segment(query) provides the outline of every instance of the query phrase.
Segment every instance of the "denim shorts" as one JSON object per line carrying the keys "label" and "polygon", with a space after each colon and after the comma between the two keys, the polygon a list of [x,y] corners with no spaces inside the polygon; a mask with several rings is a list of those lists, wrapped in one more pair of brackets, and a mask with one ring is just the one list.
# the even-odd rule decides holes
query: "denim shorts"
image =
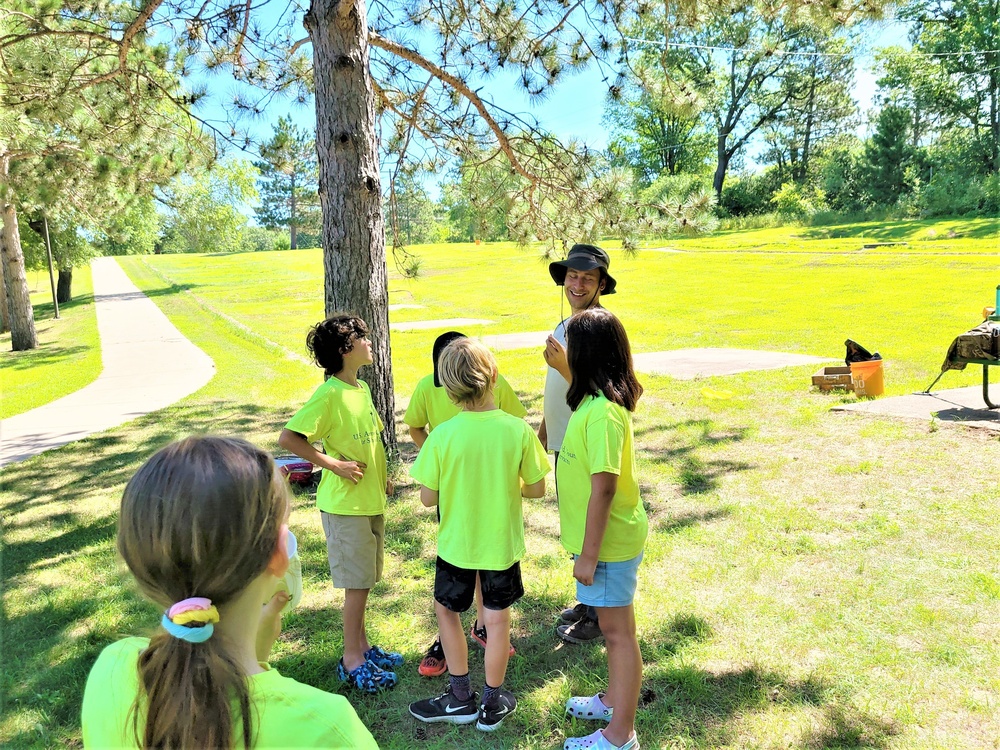
{"label": "denim shorts", "polygon": [[594,576],[594,583],[589,587],[576,582],[576,597],[579,602],[594,607],[623,607],[632,605],[637,587],[637,573],[643,554],[637,556],[629,560],[618,562],[598,562]]}

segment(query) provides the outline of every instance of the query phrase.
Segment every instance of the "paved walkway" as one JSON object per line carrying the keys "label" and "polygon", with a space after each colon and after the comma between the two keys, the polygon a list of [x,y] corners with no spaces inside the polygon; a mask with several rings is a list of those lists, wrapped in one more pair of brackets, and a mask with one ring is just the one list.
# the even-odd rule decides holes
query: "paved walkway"
{"label": "paved walkway", "polygon": [[799,354],[765,351],[722,348],[698,348],[634,354],[634,366],[637,371],[658,375],[665,375],[686,381],[702,377],[729,375],[751,371],[778,369],[787,367],[830,362],[832,359]]}
{"label": "paved walkway", "polygon": [[[834,406],[831,410],[855,412],[922,420],[929,423],[934,419],[944,422],[952,422],[967,426],[1000,432],[1000,410],[988,410],[982,397],[982,385],[936,391],[929,394],[920,393],[862,401]],[[1000,389],[995,386],[991,388],[991,402],[996,399],[995,393]]]}
{"label": "paved walkway", "polygon": [[0,466],[24,459],[108,429],[168,406],[201,388],[214,376],[215,368],[211,359],[183,336],[151,300],[130,281],[114,258],[97,258],[92,263],[93,288],[104,370],[94,382],[78,391],[51,403],[0,422]]}

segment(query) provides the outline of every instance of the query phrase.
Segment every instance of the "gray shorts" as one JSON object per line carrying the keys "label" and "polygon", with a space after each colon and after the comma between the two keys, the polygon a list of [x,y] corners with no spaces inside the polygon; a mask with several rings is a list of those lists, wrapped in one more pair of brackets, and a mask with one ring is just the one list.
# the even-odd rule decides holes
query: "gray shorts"
{"label": "gray shorts", "polygon": [[321,511],[321,520],[326,539],[329,565],[334,587],[345,589],[371,589],[382,577],[384,546],[384,515],[370,516],[351,516],[331,514]]}

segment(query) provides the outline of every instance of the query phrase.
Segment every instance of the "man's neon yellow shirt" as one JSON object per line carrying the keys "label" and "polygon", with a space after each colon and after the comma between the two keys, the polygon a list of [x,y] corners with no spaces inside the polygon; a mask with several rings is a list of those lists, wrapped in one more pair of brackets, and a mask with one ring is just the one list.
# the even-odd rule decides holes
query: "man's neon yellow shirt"
{"label": "man's neon yellow shirt", "polygon": [[557,475],[561,543],[572,554],[581,554],[585,534],[586,518],[591,495],[591,478],[593,474],[605,472],[618,475],[617,489],[613,499],[608,523],[598,557],[601,562],[619,562],[632,559],[642,552],[648,529],[648,520],[639,494],[634,457],[632,415],[628,410],[601,395],[585,397],[571,416],[558,458]]}
{"label": "man's neon yellow shirt", "polygon": [[[444,386],[434,386],[433,374],[420,379],[412,395],[403,419],[407,426],[419,429],[427,426],[429,432],[462,411],[462,407],[451,401]],[[498,375],[494,391],[496,406],[501,410],[518,418],[523,418],[527,413],[513,389],[502,375]]]}
{"label": "man's neon yellow shirt", "polygon": [[317,508],[328,513],[352,516],[373,516],[385,513],[387,469],[385,452],[381,437],[383,424],[373,405],[368,384],[360,379],[356,388],[334,376],[321,385],[285,426],[289,430],[302,434],[310,443],[320,439],[327,455],[339,460],[357,461],[367,466],[361,480],[356,484],[324,468],[316,496]]}
{"label": "man's neon yellow shirt", "polygon": [[533,484],[544,478],[550,470],[547,454],[530,426],[524,420],[497,409],[484,412],[463,411],[437,427],[424,444],[410,470],[410,475],[422,485],[439,493],[440,523],[438,534],[438,556],[455,566],[470,570],[506,570],[525,555],[521,489],[520,480],[527,484]]}
{"label": "man's neon yellow shirt", "polygon": [[[260,664],[266,671],[248,677],[253,714],[254,748],[329,748],[359,750],[378,750],[378,745],[345,697],[327,692],[282,676],[268,665]],[[98,657],[88,677],[83,698],[82,715],[83,744],[85,748],[138,748],[133,733],[130,712],[139,690],[137,662],[140,654],[149,644],[148,638],[130,637],[107,646]],[[239,720],[234,728],[238,748],[242,747],[242,724]]]}

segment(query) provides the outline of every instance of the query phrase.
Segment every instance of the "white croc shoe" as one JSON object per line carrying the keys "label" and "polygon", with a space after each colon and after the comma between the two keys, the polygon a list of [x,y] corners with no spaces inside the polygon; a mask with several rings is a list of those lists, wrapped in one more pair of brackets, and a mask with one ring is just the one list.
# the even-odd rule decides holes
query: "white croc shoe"
{"label": "white croc shoe", "polygon": [[622,746],[616,746],[606,739],[601,729],[585,737],[573,738],[569,738],[564,742],[563,750],[640,750],[640,746],[635,732]]}
{"label": "white croc shoe", "polygon": [[610,722],[613,714],[613,708],[606,706],[602,700],[604,693],[588,697],[571,697],[566,704],[566,713],[572,717],[584,720],[598,720]]}

